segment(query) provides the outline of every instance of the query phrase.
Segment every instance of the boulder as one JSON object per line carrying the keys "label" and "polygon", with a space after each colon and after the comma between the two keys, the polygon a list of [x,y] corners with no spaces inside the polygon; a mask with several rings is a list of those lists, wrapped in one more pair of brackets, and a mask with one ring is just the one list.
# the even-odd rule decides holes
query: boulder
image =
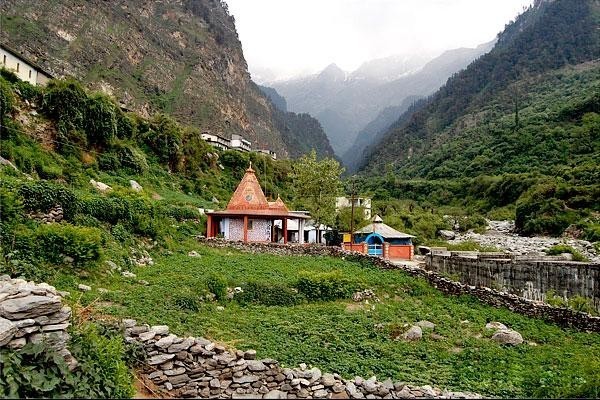
{"label": "boulder", "polygon": [[439,230],[438,233],[441,238],[445,240],[454,240],[456,236],[455,232],[454,231],[446,230]]}
{"label": "boulder", "polygon": [[78,287],[79,290],[84,291],[91,291],[92,288],[90,286],[83,284],[79,284]]}
{"label": "boulder", "polygon": [[93,180],[95,179],[90,179],[90,184],[96,189],[102,192],[105,192],[113,189],[110,186],[98,181]]}
{"label": "boulder", "polygon": [[0,347],[10,342],[16,332],[17,332],[18,328],[13,322],[7,319],[0,317]]}
{"label": "boulder", "polygon": [[420,326],[413,325],[407,332],[402,335],[402,338],[406,341],[417,341],[421,339],[422,337],[422,330]]}
{"label": "boulder", "polygon": [[324,373],[321,379],[321,382],[324,386],[329,387],[333,386],[336,382],[336,381],[333,375],[329,373]]}
{"label": "boulder", "polygon": [[501,330],[492,335],[492,340],[500,344],[514,345],[518,345],[523,343],[523,339],[520,333],[516,331],[512,330]]}
{"label": "boulder", "polygon": [[129,181],[131,188],[132,189],[137,192],[139,192],[143,190],[143,188],[137,181],[133,180],[129,180]]}
{"label": "boulder", "polygon": [[59,297],[53,297],[33,295],[5,300],[0,303],[0,316],[1,316],[10,320],[18,320],[22,319],[33,318],[44,315],[53,314],[61,309],[61,301]]}

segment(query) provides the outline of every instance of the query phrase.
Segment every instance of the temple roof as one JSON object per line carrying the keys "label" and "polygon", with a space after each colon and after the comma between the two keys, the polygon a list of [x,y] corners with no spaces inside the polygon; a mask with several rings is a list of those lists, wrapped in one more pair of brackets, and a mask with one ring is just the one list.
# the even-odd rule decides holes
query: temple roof
{"label": "temple roof", "polygon": [[305,214],[291,213],[281,198],[278,196],[277,200],[273,202],[269,202],[264,194],[256,176],[255,172],[250,165],[231,198],[225,210],[213,212],[207,214],[222,215],[233,215],[240,216],[244,215],[255,216],[262,216],[285,217],[305,219],[311,218]]}
{"label": "temple roof", "polygon": [[379,215],[375,215],[372,223],[356,231],[355,233],[360,233],[367,234],[376,233],[387,239],[401,239],[412,238],[415,236],[398,231],[391,227],[383,223],[383,221]]}

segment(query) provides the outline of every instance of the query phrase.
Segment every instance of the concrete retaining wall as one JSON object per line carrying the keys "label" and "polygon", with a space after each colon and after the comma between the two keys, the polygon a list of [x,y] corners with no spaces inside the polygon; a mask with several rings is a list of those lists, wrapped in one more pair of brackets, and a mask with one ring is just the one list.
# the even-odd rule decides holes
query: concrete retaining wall
{"label": "concrete retaining wall", "polygon": [[460,252],[447,252],[445,253],[428,255],[426,259],[426,269],[454,277],[466,284],[493,288],[532,300],[545,301],[547,293],[552,289],[557,295],[567,298],[582,296],[591,300],[596,309],[600,311],[600,264],[567,261],[554,257],[550,258],[512,257],[504,255],[472,254],[464,254]]}

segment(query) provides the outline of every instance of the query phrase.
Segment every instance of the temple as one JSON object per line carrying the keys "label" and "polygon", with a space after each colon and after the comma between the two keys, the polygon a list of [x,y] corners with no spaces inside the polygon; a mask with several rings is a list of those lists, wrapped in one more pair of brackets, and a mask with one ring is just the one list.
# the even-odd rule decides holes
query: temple
{"label": "temple", "polygon": [[292,221],[299,227],[299,231],[303,233],[305,221],[311,217],[307,214],[290,212],[286,205],[279,197],[273,202],[268,201],[261,188],[254,171],[250,165],[224,211],[207,212],[207,238],[216,237],[222,237],[227,240],[249,242],[276,242],[287,243],[291,239],[300,244],[304,243],[304,234],[294,235],[288,231],[288,220]]}
{"label": "temple", "polygon": [[385,224],[378,214],[373,218],[372,223],[354,232],[351,242],[343,243],[342,248],[348,250],[356,251],[390,260],[412,260],[414,253],[414,248],[412,242],[413,236],[396,230]]}

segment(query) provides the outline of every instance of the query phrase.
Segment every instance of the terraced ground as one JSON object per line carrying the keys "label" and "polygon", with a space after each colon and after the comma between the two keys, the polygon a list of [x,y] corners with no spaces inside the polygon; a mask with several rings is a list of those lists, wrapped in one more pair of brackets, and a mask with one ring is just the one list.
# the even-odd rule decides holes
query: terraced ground
{"label": "terraced ground", "polygon": [[[58,288],[71,291],[71,302],[89,306],[100,314],[133,318],[149,324],[168,324],[177,335],[201,335],[240,349],[256,348],[259,357],[276,358],[289,367],[304,362],[347,377],[376,375],[380,379],[391,378],[421,385],[429,384],[443,388],[476,392],[493,397],[597,397],[600,393],[600,335],[563,329],[551,324],[485,305],[468,296],[446,297],[424,281],[408,276],[399,271],[383,271],[359,263],[324,257],[298,257],[246,254],[227,249],[208,248],[191,241],[180,243],[172,251],[151,252],[155,265],[132,269],[137,278],[125,278],[120,273],[92,275],[83,280],[69,275],[58,275],[53,282]],[[321,272],[338,271],[341,277],[357,287],[373,289],[379,300],[356,302],[349,298],[332,301],[308,301],[292,306],[269,306],[253,303],[242,305],[235,301],[204,301],[210,277],[222,276],[232,288],[253,281],[272,286],[275,293],[283,287],[292,288],[304,271]],[[494,332],[484,329],[488,321],[499,321],[520,332],[526,343],[515,347],[503,347],[490,339]],[[419,320],[428,320],[436,325],[433,331],[426,329],[420,342],[406,342],[396,338]],[[92,291],[76,296],[78,282],[92,285]],[[199,257],[187,256],[194,249]],[[109,289],[109,293],[100,293],[99,288]]]}

